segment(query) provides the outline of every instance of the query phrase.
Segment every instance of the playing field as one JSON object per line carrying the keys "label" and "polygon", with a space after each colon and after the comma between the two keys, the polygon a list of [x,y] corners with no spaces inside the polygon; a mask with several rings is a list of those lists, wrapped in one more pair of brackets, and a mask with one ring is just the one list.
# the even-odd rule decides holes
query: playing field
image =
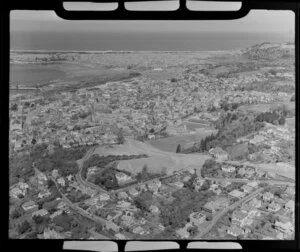
{"label": "playing field", "polygon": [[118,169],[127,171],[135,174],[141,171],[144,165],[148,165],[148,171],[154,173],[160,173],[164,168],[168,174],[172,174],[175,171],[188,168],[195,168],[200,170],[203,164],[210,156],[197,153],[198,154],[181,154],[166,152],[158,149],[150,145],[150,144],[132,140],[127,140],[125,144],[121,145],[116,145],[112,147],[100,147],[95,150],[94,154],[99,154],[100,156],[115,155],[132,155],[145,154],[149,157],[140,159],[124,160],[120,161],[118,165]]}

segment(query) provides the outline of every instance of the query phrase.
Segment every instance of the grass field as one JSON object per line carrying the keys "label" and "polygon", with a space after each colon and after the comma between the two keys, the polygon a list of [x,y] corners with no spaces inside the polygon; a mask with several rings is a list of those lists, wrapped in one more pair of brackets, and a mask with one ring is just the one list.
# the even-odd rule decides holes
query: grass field
{"label": "grass field", "polygon": [[151,144],[132,140],[128,140],[122,145],[117,145],[110,147],[100,147],[95,150],[94,154],[97,154],[101,156],[114,155],[132,155],[145,154],[149,156],[148,158],[137,159],[127,160],[120,161],[118,165],[118,169],[127,171],[135,174],[142,171],[144,165],[147,165],[149,172],[156,173],[160,173],[162,168],[165,167],[168,174],[171,174],[175,171],[188,168],[195,168],[200,170],[203,164],[211,156],[200,154],[182,154],[172,153],[160,150],[150,145]]}
{"label": "grass field", "polygon": [[204,138],[212,133],[208,131],[204,131],[200,133],[176,136],[171,136],[166,138],[151,140],[146,143],[148,143],[154,147],[163,151],[175,153],[178,144],[185,148],[192,146],[195,142],[199,142]]}

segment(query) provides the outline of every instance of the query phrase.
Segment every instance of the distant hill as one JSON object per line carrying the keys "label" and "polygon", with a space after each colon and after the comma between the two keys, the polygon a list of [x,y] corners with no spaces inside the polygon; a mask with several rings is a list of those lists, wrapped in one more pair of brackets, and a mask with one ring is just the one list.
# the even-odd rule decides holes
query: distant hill
{"label": "distant hill", "polygon": [[294,58],[295,56],[295,50],[294,52],[295,47],[294,43],[287,43],[281,44],[265,42],[261,44],[257,44],[242,50],[241,52],[243,56],[247,57],[249,59],[253,59],[257,60],[262,59],[281,59],[279,58],[285,59]]}

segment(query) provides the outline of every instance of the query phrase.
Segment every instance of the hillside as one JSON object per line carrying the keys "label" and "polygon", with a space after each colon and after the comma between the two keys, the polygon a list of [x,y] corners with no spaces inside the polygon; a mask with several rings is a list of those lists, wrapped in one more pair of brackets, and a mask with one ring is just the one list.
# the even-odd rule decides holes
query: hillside
{"label": "hillside", "polygon": [[266,43],[258,44],[254,45],[248,48],[242,50],[242,55],[249,59],[259,60],[264,59],[293,59],[295,54],[294,53],[295,48],[294,43],[291,43],[279,44],[264,42]]}

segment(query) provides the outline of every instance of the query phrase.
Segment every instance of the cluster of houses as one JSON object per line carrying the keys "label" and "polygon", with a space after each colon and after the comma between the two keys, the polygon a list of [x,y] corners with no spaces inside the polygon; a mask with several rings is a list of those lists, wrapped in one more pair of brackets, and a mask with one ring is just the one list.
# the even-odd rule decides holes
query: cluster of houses
{"label": "cluster of houses", "polygon": [[17,184],[13,185],[10,189],[10,197],[17,199],[21,196],[25,197],[26,194],[29,187],[30,186],[26,183],[22,182],[18,182]]}
{"label": "cluster of houses", "polygon": [[[156,135],[148,132],[152,129],[160,129],[178,122],[185,118],[194,114],[195,110],[205,112],[209,106],[220,107],[222,100],[217,98],[217,90],[228,90],[221,96],[229,102],[248,103],[268,102],[273,99],[271,94],[252,91],[248,92],[234,91],[234,87],[249,82],[257,81],[257,76],[225,78],[216,78],[212,76],[206,76],[196,71],[191,77],[193,66],[186,66],[185,70],[189,72],[187,80],[185,77],[174,82],[170,80],[165,80],[158,82],[141,76],[126,82],[119,81],[111,82],[96,87],[91,90],[83,87],[75,92],[63,92],[55,97],[55,101],[46,99],[41,96],[27,95],[19,101],[18,111],[11,111],[10,130],[10,141],[15,151],[20,151],[34,143],[45,143],[50,145],[57,141],[66,148],[83,145],[101,144],[106,143],[111,144],[116,143],[116,135],[110,130],[110,126],[119,126],[125,129],[126,134],[147,134],[150,140]],[[43,100],[46,105],[41,105],[37,100]],[[29,106],[24,107],[24,103],[29,100]],[[173,133],[180,134],[177,128]]]}
{"label": "cluster of houses", "polygon": [[[250,230],[258,216],[263,220],[265,220],[265,216],[266,214],[262,207],[266,206],[267,211],[273,214],[277,212],[282,208],[285,210],[280,216],[289,212],[294,213],[295,206],[295,202],[291,199],[287,200],[279,199],[272,194],[272,193],[268,191],[263,193],[242,205],[241,209],[236,209],[231,216],[231,226],[227,229],[227,233],[235,237],[241,236],[246,237],[249,232],[254,232]],[[274,225],[273,239],[277,238],[282,239],[289,237],[293,234],[294,230],[293,220],[288,217],[281,217],[276,219]],[[270,235],[265,233],[264,237],[268,237]],[[262,229],[260,232],[264,232]],[[279,200],[280,204],[278,202]]]}

